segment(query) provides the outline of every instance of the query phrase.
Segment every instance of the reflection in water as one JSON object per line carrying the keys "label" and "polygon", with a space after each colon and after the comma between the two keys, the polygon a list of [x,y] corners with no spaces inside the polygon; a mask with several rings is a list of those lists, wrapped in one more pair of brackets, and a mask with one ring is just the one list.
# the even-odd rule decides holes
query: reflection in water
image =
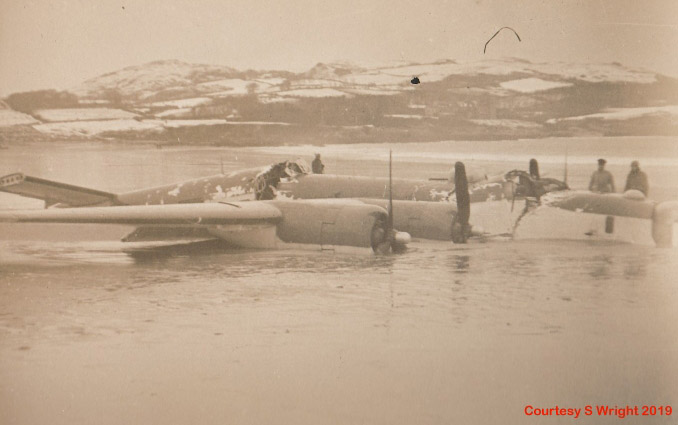
{"label": "reflection in water", "polygon": [[123,249],[123,251],[131,257],[138,265],[162,261],[175,257],[188,256],[197,257],[205,255],[213,255],[219,252],[236,250],[232,245],[222,240],[209,240],[199,242],[182,244],[132,249]]}
{"label": "reflection in water", "polygon": [[466,273],[469,271],[470,257],[469,255],[454,255],[450,258],[453,260],[453,266],[458,272],[462,273]]}
{"label": "reflection in water", "polygon": [[645,277],[647,273],[648,258],[639,258],[633,257],[628,259],[624,263],[624,269],[623,273],[626,278],[631,280],[635,279],[639,279]]}
{"label": "reflection in water", "polygon": [[611,267],[613,264],[613,260],[610,256],[606,255],[597,255],[592,258],[590,264],[586,265],[589,267],[589,275],[593,278],[599,280],[603,280],[611,278]]}
{"label": "reflection in water", "polygon": [[[625,289],[618,280],[640,281],[650,279],[663,268],[670,267],[669,254],[655,255],[656,250],[629,246],[611,246],[597,247],[574,243],[514,243],[468,245],[461,254],[455,246],[443,243],[419,244],[404,255],[377,256],[373,255],[341,255],[318,252],[237,250],[216,241],[170,247],[160,247],[137,250],[126,254],[119,250],[96,248],[84,251],[83,247],[43,244],[3,244],[0,260],[3,264],[1,278],[19,282],[33,280],[36,273],[49,276],[49,282],[59,285],[64,282],[81,282],[82,290],[96,291],[102,288],[109,292],[161,287],[215,285],[236,294],[240,285],[254,285],[261,288],[288,288],[288,292],[275,291],[275,296],[321,291],[329,286],[346,294],[353,291],[358,309],[368,308],[380,296],[395,300],[388,304],[421,308],[436,306],[459,305],[459,300],[465,301],[462,314],[475,314],[477,309],[492,308],[496,311],[509,311],[514,307],[524,308],[542,295],[550,299],[577,300],[579,296],[588,303],[598,303],[597,292],[601,282],[612,281],[619,290]],[[606,249],[607,254],[600,254],[599,248]],[[671,275],[666,270],[662,276]]]}
{"label": "reflection in water", "polygon": [[535,260],[536,256],[534,255],[524,256],[526,255],[519,255],[511,261],[506,270],[507,273],[514,273],[520,276],[542,277],[540,267],[539,269],[540,262]]}

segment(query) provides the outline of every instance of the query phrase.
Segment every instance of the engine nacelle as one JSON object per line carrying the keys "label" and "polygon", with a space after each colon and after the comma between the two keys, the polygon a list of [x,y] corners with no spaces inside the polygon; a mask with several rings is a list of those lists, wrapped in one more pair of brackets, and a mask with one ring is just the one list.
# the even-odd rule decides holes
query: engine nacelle
{"label": "engine nacelle", "polygon": [[[400,231],[408,232],[413,238],[440,240],[452,240],[452,228],[456,215],[456,207],[453,203],[440,202],[399,201],[393,201],[394,219],[394,227]],[[361,199],[361,201],[386,208],[389,201],[378,199]]]}
{"label": "engine nacelle", "polygon": [[340,200],[329,200],[269,201],[282,212],[283,219],[277,226],[277,236],[283,242],[293,244],[313,244],[330,249],[335,246],[374,248],[383,241],[387,216],[386,210],[377,206],[364,204],[358,201]]}

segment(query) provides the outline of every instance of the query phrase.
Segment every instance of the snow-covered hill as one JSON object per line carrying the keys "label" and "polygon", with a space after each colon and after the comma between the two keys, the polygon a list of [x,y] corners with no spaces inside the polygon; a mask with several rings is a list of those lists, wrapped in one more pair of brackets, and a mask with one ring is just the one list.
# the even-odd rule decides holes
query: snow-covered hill
{"label": "snow-covered hill", "polygon": [[[176,60],[160,61],[126,68],[91,79],[70,91],[81,97],[105,99],[114,91],[125,97],[141,101],[165,94],[165,101],[193,97],[194,92],[205,96],[242,95],[265,92],[269,97],[276,93],[304,89],[361,90],[361,94],[370,94],[371,90],[378,94],[386,89],[390,92],[410,90],[412,77],[417,76],[423,84],[442,81],[449,78],[460,77],[494,76],[504,80],[506,76],[515,75],[545,81],[544,89],[568,85],[575,81],[594,83],[652,83],[656,81],[657,75],[648,71],[631,69],[616,63],[600,64],[532,63],[517,59],[502,59],[477,62],[442,61],[426,64],[406,64],[370,68],[346,62],[328,63],[319,63],[307,72],[296,74],[269,71],[263,72],[249,71],[243,72],[224,66],[190,64]],[[337,96],[333,91],[327,96]]]}
{"label": "snow-covered hill", "polygon": [[70,91],[81,97],[92,98],[103,98],[110,96],[110,92],[115,91],[124,97],[131,97],[139,99],[148,98],[159,92],[170,89],[189,88],[204,82],[228,78],[238,73],[235,69],[224,66],[205,65],[191,64],[176,60],[153,61],[143,65],[129,67],[93,78]]}
{"label": "snow-covered hill", "polygon": [[[34,129],[47,134],[90,136],[164,137],[191,142],[192,135],[204,141],[230,141],[246,136],[258,143],[290,142],[289,138],[301,137],[322,138],[323,142],[342,139],[390,140],[427,139],[536,137],[578,134],[678,134],[678,80],[640,69],[634,69],[618,64],[533,63],[520,59],[508,58],[471,62],[445,60],[429,63],[394,63],[382,65],[367,65],[348,62],[319,63],[305,72],[237,70],[226,66],[195,64],[174,60],[158,61],[126,68],[91,79],[69,91],[77,95],[80,108],[60,109],[50,106],[37,106],[26,115],[4,108],[5,125],[32,124]],[[286,124],[271,131],[266,123]],[[420,83],[412,84],[415,76]]]}

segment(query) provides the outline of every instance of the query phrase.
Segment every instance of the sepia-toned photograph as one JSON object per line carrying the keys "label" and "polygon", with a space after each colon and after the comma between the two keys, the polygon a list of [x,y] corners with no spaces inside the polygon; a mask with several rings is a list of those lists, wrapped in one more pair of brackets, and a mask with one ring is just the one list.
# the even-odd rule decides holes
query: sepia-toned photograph
{"label": "sepia-toned photograph", "polygon": [[0,425],[235,424],[382,425],[441,424],[678,424],[678,302],[678,3],[671,0],[519,1],[481,0],[292,0],[281,2],[255,0],[0,0]]}

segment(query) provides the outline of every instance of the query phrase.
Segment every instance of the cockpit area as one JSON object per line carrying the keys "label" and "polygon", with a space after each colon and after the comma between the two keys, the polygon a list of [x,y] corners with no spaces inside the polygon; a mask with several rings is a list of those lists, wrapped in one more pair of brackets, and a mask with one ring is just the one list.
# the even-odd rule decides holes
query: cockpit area
{"label": "cockpit area", "polygon": [[271,165],[271,166],[257,175],[254,180],[255,196],[257,200],[269,200],[275,198],[276,188],[279,183],[284,180],[293,179],[300,175],[311,174],[311,169],[304,159],[299,158],[292,161],[286,161]]}

